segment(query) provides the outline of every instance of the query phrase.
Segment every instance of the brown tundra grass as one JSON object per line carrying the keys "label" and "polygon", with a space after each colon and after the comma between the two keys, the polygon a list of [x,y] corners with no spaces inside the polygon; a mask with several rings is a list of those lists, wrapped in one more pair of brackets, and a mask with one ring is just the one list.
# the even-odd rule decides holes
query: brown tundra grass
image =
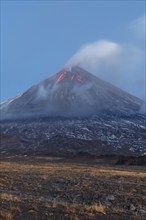
{"label": "brown tundra grass", "polygon": [[[116,166],[112,164],[102,163],[97,163],[93,161],[89,161],[88,158],[83,160],[81,159],[76,161],[76,159],[69,160],[62,158],[36,157],[26,158],[6,158],[1,161],[0,166],[0,205],[1,209],[0,214],[0,220],[53,220],[93,220],[97,219],[106,220],[146,220],[145,210],[146,212],[146,173],[144,167],[120,166]],[[113,198],[111,201],[107,199],[111,194]]]}

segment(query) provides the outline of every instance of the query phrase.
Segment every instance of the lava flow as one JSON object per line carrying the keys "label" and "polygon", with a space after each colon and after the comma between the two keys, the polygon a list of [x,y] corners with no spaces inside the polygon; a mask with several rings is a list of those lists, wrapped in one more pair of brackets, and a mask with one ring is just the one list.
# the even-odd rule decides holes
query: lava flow
{"label": "lava flow", "polygon": [[84,83],[84,81],[80,76],[79,74],[76,78],[77,78],[77,79],[80,83]]}
{"label": "lava flow", "polygon": [[62,72],[64,73],[61,73],[57,80],[57,82],[59,82],[63,80],[65,78],[66,72]]}
{"label": "lava flow", "polygon": [[66,77],[67,78],[72,81],[78,81],[78,82],[83,84],[85,82],[82,77],[78,74],[73,74],[70,72],[65,71],[61,73],[58,77],[56,81],[57,82],[63,81]]}

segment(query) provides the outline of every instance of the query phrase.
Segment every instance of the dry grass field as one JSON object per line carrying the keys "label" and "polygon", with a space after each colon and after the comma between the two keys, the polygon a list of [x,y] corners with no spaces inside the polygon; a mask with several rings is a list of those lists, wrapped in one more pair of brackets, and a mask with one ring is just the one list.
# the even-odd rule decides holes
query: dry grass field
{"label": "dry grass field", "polygon": [[45,157],[8,157],[6,158],[1,158],[0,169],[0,219],[5,220],[87,220],[92,220],[96,219],[107,220],[142,220],[146,219],[146,173],[144,167],[124,166],[113,165],[112,163],[106,163],[95,158],[91,159],[85,158],[74,158],[70,159]]}

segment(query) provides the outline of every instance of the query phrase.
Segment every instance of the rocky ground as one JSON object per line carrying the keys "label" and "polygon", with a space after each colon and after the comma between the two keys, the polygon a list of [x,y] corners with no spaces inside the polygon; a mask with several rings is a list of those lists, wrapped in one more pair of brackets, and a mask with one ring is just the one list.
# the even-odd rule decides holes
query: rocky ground
{"label": "rocky ground", "polygon": [[96,219],[107,220],[142,220],[146,219],[146,177],[145,168],[140,166],[115,165],[116,161],[113,156],[109,159],[102,157],[92,157],[80,155],[81,156],[64,159],[66,158],[48,157],[37,157],[17,156],[1,157],[0,172],[0,204],[1,208],[0,215],[0,219],[5,220],[59,220],[92,220]]}
{"label": "rocky ground", "polygon": [[4,121],[0,122],[1,138],[0,152],[4,155],[9,154],[18,155],[47,154],[54,153],[59,156],[70,154],[76,154],[81,151],[87,152],[91,154],[99,155],[104,154],[133,155],[142,155],[146,154],[146,115],[139,114],[133,115],[126,115],[103,114],[101,115],[97,115],[93,117],[80,119],[78,118],[67,119],[55,118],[45,118],[26,120]]}

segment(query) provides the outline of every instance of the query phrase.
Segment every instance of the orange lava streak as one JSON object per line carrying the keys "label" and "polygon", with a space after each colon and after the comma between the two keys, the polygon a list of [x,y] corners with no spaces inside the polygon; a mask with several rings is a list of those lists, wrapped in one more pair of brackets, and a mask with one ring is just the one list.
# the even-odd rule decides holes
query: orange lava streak
{"label": "orange lava streak", "polygon": [[84,83],[84,82],[78,74],[77,79],[80,83]]}
{"label": "orange lava streak", "polygon": [[58,77],[57,82],[58,82],[62,81],[65,77],[65,74],[67,73],[63,73]]}
{"label": "orange lava streak", "polygon": [[75,76],[74,74],[71,78],[71,80],[74,80]]}

